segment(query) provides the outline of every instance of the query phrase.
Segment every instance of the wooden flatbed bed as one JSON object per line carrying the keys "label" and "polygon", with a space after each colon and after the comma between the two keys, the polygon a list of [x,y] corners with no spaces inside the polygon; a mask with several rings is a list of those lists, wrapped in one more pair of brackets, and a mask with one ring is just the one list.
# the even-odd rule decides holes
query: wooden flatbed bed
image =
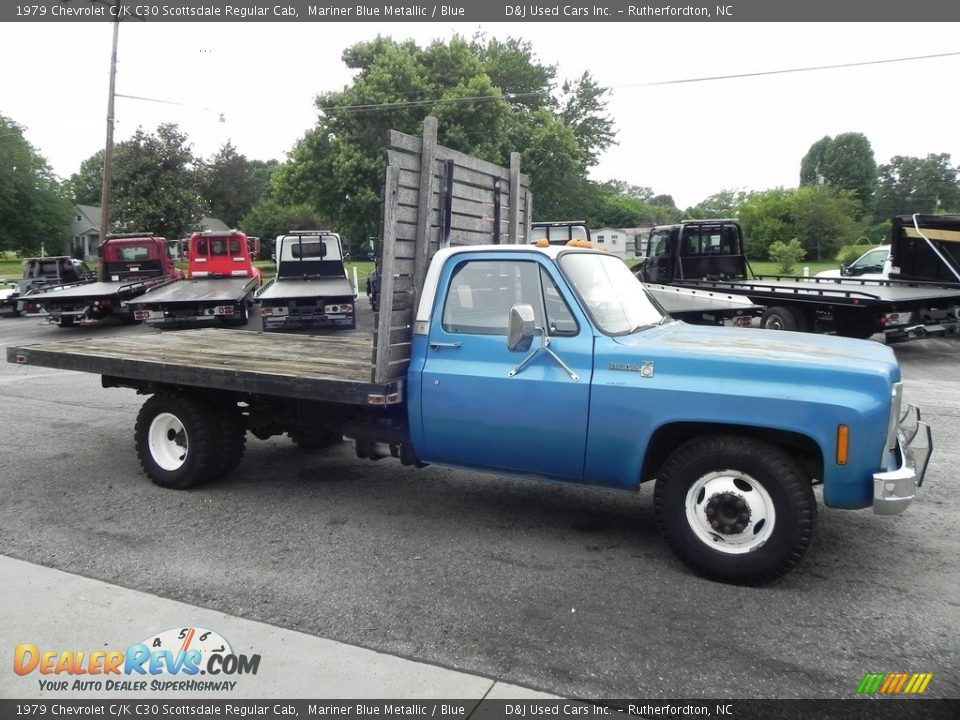
{"label": "wooden flatbed bed", "polygon": [[139,387],[155,385],[191,386],[250,394],[359,405],[380,404],[371,400],[371,396],[380,397],[398,392],[400,383],[376,384],[371,381],[372,340],[364,335],[283,335],[228,329],[206,328],[156,334],[141,334],[124,337],[87,338],[7,348],[7,362],[94,373],[104,376],[104,385]]}

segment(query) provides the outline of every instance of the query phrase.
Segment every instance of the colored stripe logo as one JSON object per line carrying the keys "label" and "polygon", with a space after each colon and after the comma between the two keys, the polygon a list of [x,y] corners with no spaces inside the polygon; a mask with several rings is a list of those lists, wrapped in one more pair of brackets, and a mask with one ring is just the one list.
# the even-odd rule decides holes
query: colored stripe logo
{"label": "colored stripe logo", "polygon": [[916,695],[924,693],[932,679],[932,673],[867,673],[862,680],[857,689],[857,694],[883,694],[887,695],[902,694],[911,694]]}

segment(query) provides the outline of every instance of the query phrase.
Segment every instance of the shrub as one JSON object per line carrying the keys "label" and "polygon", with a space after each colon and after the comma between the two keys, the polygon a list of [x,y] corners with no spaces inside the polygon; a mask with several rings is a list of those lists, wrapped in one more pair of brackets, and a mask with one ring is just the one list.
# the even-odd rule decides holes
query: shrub
{"label": "shrub", "polygon": [[778,264],[778,272],[782,274],[789,274],[793,273],[797,262],[804,258],[806,254],[798,239],[795,238],[786,243],[779,241],[772,242],[769,248],[769,259]]}

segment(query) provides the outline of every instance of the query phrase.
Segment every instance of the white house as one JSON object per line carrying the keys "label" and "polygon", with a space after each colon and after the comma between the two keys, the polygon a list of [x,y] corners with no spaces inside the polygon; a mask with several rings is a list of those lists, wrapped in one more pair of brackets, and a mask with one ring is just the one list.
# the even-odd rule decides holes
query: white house
{"label": "white house", "polygon": [[71,239],[68,245],[64,248],[65,254],[69,254],[79,259],[88,260],[96,259],[98,255],[97,251],[99,246],[101,208],[97,206],[75,205],[71,225]]}

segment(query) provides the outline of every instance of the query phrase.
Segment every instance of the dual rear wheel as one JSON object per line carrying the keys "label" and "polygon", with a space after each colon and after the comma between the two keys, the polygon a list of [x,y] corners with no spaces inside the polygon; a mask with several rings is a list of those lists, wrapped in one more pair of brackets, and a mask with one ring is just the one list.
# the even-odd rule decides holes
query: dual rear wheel
{"label": "dual rear wheel", "polygon": [[151,396],[142,406],[135,424],[135,447],[141,466],[153,482],[164,488],[185,489],[223,477],[235,468],[242,458],[246,442],[245,427],[237,406],[218,406],[201,397],[176,392],[164,391]]}

